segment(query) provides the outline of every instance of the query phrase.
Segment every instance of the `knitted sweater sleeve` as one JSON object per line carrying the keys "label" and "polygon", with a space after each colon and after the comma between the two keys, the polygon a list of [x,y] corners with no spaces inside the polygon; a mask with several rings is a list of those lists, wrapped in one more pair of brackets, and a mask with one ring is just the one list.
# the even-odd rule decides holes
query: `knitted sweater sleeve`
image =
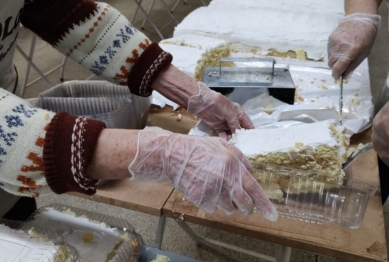
{"label": "knitted sweater sleeve", "polygon": [[160,48],[157,43],[153,43],[141,32],[131,25],[129,21],[117,10],[105,3],[94,2],[93,0],[28,0],[25,5],[21,18],[23,25],[31,30],[58,50],[95,74],[113,83],[121,85],[128,85],[132,93],[143,96],[151,96],[151,83],[162,70],[172,62],[172,56]]}
{"label": "knitted sweater sleeve", "polygon": [[45,110],[32,107],[28,102],[0,88],[0,187],[9,192],[17,195],[38,197],[53,192],[58,194],[72,191],[90,194],[95,193],[97,181],[85,177],[85,171],[91,161],[100,131],[105,127],[102,122],[81,117],[72,116],[64,112],[56,114]]}

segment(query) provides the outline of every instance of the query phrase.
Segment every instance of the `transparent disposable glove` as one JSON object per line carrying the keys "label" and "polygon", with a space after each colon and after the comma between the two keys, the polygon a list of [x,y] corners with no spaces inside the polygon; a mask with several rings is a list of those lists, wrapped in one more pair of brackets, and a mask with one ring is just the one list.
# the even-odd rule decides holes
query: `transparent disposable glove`
{"label": "transparent disposable glove", "polygon": [[328,55],[329,59],[328,64],[331,69],[332,67],[332,75],[337,81],[343,73],[346,76],[350,75],[369,54],[375,40],[380,24],[381,17],[378,15],[355,13],[346,16],[341,20],[338,26],[329,37],[328,46]]}
{"label": "transparent disposable glove", "polygon": [[198,82],[199,90],[199,94],[189,98],[187,111],[191,114],[195,115],[198,117],[215,130],[219,136],[226,140],[231,139],[231,134],[235,133],[235,130],[240,128],[251,129],[255,127],[249,117],[245,113],[239,104],[231,102],[230,100],[221,94],[210,89],[203,82]]}
{"label": "transparent disposable glove", "polygon": [[177,189],[184,193],[185,198],[209,213],[214,212],[218,206],[227,214],[233,214],[237,208],[243,214],[247,215],[253,212],[255,206],[264,217],[272,221],[277,220],[277,211],[268,199],[260,186],[250,174],[251,165],[245,156],[233,145],[219,137],[200,137],[173,133],[159,128],[147,128],[139,132],[136,157],[130,165],[129,170],[133,180],[156,182],[169,182]]}
{"label": "transparent disposable glove", "polygon": [[375,117],[373,123],[373,132],[372,137],[374,148],[379,156],[382,157],[389,157],[389,102],[385,104],[385,105],[378,113]]}

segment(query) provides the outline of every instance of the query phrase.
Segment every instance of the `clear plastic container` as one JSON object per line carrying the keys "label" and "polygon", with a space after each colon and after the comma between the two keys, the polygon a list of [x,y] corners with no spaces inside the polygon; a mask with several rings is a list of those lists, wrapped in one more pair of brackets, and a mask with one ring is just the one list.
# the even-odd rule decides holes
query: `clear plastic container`
{"label": "clear plastic container", "polygon": [[343,227],[352,228],[360,228],[370,196],[374,195],[378,189],[370,185],[356,180],[345,178],[337,182],[330,182],[326,181],[325,176],[315,173],[288,168],[275,166],[257,164],[253,166],[254,170],[252,174],[260,184],[271,201],[276,207],[280,217],[283,217],[316,224],[337,223]]}
{"label": "clear plastic container", "polygon": [[49,227],[42,225],[33,225],[28,222],[8,221],[10,220],[0,219],[0,261],[25,261],[48,262],[78,262],[78,254],[75,248],[67,243],[65,239]]}
{"label": "clear plastic container", "polygon": [[36,226],[43,226],[52,228],[56,233],[64,238],[68,244],[76,248],[80,261],[84,262],[93,261],[126,262],[133,262],[137,261],[144,243],[141,237],[134,229],[128,221],[111,216],[104,215],[69,206],[55,204],[40,208],[36,211],[30,219],[30,224]]}

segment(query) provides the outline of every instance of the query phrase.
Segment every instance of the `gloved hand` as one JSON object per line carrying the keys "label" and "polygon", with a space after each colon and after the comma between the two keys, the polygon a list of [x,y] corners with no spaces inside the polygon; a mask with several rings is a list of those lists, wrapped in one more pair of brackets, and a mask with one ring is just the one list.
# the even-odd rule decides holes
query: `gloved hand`
{"label": "gloved hand", "polygon": [[356,13],[345,16],[341,21],[338,26],[329,37],[328,46],[328,55],[329,59],[328,64],[331,69],[332,67],[332,76],[337,81],[342,74],[346,76],[350,75],[369,54],[375,40],[380,24],[381,17],[378,15]]}
{"label": "gloved hand", "polygon": [[379,156],[382,157],[389,157],[389,102],[385,104],[385,105],[378,113],[375,117],[373,123],[373,132],[372,137],[374,148]]}
{"label": "gloved hand", "polygon": [[196,115],[217,132],[219,136],[226,140],[230,139],[232,133],[235,133],[235,130],[240,128],[251,129],[255,127],[249,117],[245,113],[239,104],[231,102],[230,100],[221,94],[209,89],[203,82],[198,82],[199,90],[199,94],[189,98],[187,110],[190,114]]}
{"label": "gloved hand", "polygon": [[186,199],[208,212],[213,213],[218,206],[228,214],[233,214],[237,208],[243,214],[247,215],[253,212],[254,206],[261,212],[264,217],[272,221],[277,220],[277,212],[272,204],[265,195],[262,189],[250,173],[251,165],[245,156],[233,145],[218,137],[201,137],[177,134],[158,128],[147,128],[139,132],[136,157],[130,165],[129,170],[133,180],[169,182],[177,189],[184,193]]}

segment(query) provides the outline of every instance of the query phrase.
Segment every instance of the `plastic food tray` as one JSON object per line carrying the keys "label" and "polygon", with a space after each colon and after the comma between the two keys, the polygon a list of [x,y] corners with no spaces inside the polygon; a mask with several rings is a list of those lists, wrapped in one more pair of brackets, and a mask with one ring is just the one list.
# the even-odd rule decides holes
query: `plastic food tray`
{"label": "plastic food tray", "polygon": [[352,228],[359,228],[362,224],[365,212],[370,196],[376,192],[376,188],[363,182],[351,179],[345,178],[338,182],[329,182],[325,180],[325,176],[315,173],[277,166],[266,165],[254,164],[252,174],[256,179],[264,190],[266,194],[277,209],[279,216],[306,222],[320,224],[337,223],[343,227]]}
{"label": "plastic food tray", "polygon": [[143,129],[146,124],[148,116],[149,108],[151,104],[150,98],[142,97],[131,94],[128,87],[115,85],[104,81],[68,81],[51,88],[40,94],[38,98],[28,100],[34,105],[38,107],[56,112],[65,111],[73,115],[82,116],[103,121],[108,128]]}
{"label": "plastic food tray", "polygon": [[38,209],[33,215],[30,220],[30,224],[34,226],[48,226],[54,230],[57,234],[63,236],[67,243],[75,247],[81,262],[96,261],[96,255],[99,255],[99,261],[122,262],[127,262],[138,261],[139,252],[143,245],[143,241],[140,235],[136,233],[131,224],[125,220],[120,219],[113,217],[87,211],[73,207],[62,205],[52,205]]}
{"label": "plastic food tray", "polygon": [[[0,254],[0,261],[23,261],[28,258],[28,261],[45,262],[74,262],[78,261],[78,254],[75,248],[67,244],[66,240],[49,227],[36,225],[26,222],[11,221],[3,219],[0,219],[0,224],[10,229],[14,238],[10,239],[1,238],[2,233],[9,229],[0,228]],[[19,246],[18,254],[10,252],[5,246],[6,242],[11,243],[16,246]],[[28,233],[32,228],[34,231],[33,236]],[[35,247],[34,244],[38,244]]]}
{"label": "plastic food tray", "polygon": [[162,255],[167,257],[169,262],[202,262],[202,261],[170,252],[161,250],[156,248],[145,245],[142,249],[141,254],[138,261],[141,262],[149,262],[155,259],[156,259],[157,255]]}

